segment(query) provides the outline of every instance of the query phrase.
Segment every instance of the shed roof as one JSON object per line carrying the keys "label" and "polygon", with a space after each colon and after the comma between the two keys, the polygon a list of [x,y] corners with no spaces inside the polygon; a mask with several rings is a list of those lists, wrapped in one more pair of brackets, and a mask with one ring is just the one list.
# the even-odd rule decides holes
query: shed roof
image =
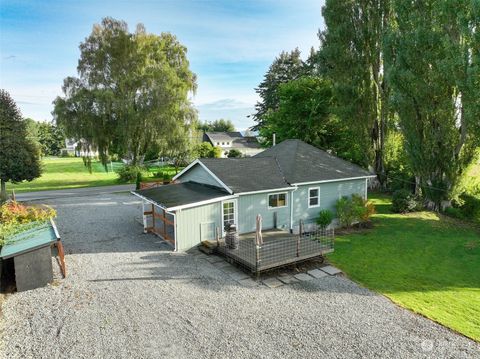
{"label": "shed roof", "polygon": [[252,157],[258,159],[272,157],[276,158],[288,183],[292,184],[308,182],[336,180],[351,178],[372,176],[370,172],[352,163],[330,154],[324,151],[297,139],[286,140]]}
{"label": "shed roof", "polygon": [[154,202],[159,205],[167,209],[210,200],[231,195],[229,193],[217,187],[207,185],[191,181],[187,182],[170,184],[152,188],[134,191],[133,193]]}
{"label": "shed roof", "polygon": [[275,158],[270,157],[262,158],[249,157],[245,158],[206,158],[199,160],[224,183],[228,187],[235,193],[275,189],[288,187],[281,170]]}

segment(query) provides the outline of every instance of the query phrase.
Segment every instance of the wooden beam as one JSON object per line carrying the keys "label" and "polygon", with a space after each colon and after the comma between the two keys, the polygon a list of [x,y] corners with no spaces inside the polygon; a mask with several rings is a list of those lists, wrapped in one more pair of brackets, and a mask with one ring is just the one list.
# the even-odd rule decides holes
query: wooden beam
{"label": "wooden beam", "polygon": [[66,277],[66,266],[65,262],[63,245],[60,239],[55,244],[56,248],[57,246],[58,254],[60,262],[61,271],[64,278]]}
{"label": "wooden beam", "polygon": [[174,225],[174,222],[171,221],[162,215],[156,213],[154,214],[155,218],[159,219],[165,222],[170,225]]}

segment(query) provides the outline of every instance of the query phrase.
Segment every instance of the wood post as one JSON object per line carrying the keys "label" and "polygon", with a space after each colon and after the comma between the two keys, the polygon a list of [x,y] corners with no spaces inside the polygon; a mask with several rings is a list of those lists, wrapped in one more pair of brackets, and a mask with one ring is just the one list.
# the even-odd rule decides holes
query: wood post
{"label": "wood post", "polygon": [[154,204],[151,205],[152,219],[152,224],[151,228],[152,226],[154,233],[155,231],[155,208]]}
{"label": "wood post", "polygon": [[164,236],[166,239],[167,235],[167,229],[166,216],[166,212],[164,208],[163,211],[163,230]]}
{"label": "wood post", "polygon": [[55,245],[56,245],[58,252],[59,259],[60,261],[60,265],[63,277],[65,278],[66,276],[66,266],[65,262],[63,245],[61,241],[59,240],[58,240]]}

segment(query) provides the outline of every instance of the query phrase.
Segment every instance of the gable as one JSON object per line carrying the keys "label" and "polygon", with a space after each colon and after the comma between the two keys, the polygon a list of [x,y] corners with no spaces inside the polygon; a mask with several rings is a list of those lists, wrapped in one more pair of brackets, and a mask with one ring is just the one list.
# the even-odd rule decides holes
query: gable
{"label": "gable", "polygon": [[182,183],[191,181],[221,188],[223,188],[222,184],[219,182],[199,164],[197,163],[189,169],[184,173],[177,177],[177,181]]}

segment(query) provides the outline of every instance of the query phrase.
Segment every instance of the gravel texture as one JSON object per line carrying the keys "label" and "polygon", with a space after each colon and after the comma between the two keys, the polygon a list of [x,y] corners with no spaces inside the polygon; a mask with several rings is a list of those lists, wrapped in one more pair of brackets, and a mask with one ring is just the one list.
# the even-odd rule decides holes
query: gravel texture
{"label": "gravel texture", "polygon": [[136,220],[140,215],[140,204],[131,195],[118,194],[106,196],[60,199],[49,201],[58,211],[58,226],[66,247],[68,277],[44,288],[10,295],[3,305],[3,358],[251,358],[374,357],[399,358],[480,357],[480,345],[429,320],[398,307],[385,298],[360,287],[342,276],[332,276],[286,285],[272,289],[244,279],[233,280],[218,261],[211,263],[204,254],[174,254],[155,236],[142,234],[142,227]]}

